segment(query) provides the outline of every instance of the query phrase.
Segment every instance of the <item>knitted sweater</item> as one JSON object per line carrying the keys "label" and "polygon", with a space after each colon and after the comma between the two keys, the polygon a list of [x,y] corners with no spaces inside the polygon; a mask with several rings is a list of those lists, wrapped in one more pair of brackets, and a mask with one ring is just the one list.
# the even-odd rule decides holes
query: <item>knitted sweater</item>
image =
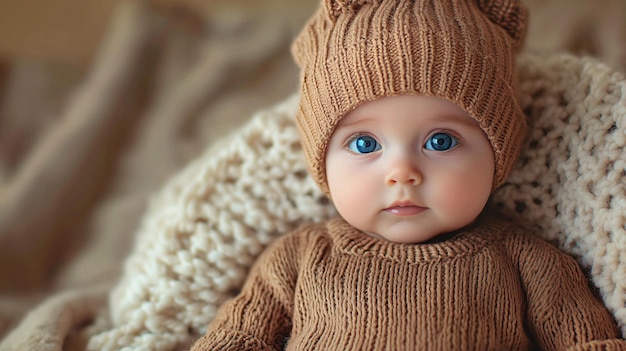
{"label": "knitted sweater", "polygon": [[618,339],[616,326],[609,313],[594,296],[575,260],[551,245],[498,218],[480,219],[477,224],[437,242],[413,245],[397,244],[370,237],[338,218],[322,224],[306,226],[278,240],[260,258],[253,268],[241,293],[222,307],[204,335],[191,350],[276,350],[285,345],[287,350],[435,350],[469,349],[525,350],[532,347],[550,350],[577,349],[594,349],[608,346],[612,349],[626,349],[626,341]]}

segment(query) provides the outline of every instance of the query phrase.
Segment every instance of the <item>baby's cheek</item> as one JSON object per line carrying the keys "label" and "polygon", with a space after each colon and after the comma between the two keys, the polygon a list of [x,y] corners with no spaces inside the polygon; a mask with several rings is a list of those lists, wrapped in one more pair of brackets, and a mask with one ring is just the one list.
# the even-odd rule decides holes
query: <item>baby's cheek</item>
{"label": "baby's cheek", "polygon": [[347,181],[332,188],[331,193],[334,205],[341,211],[357,211],[368,200],[367,191],[356,181]]}
{"label": "baby's cheek", "polygon": [[471,199],[470,192],[471,194],[471,189],[463,185],[460,186],[455,184],[452,184],[444,189],[442,192],[442,200],[449,206],[453,208],[464,208]]}
{"label": "baby's cheek", "polygon": [[361,189],[355,186],[354,187],[354,183],[347,183],[339,190],[342,194],[341,204],[344,206],[347,206],[351,208],[356,208],[366,200],[365,192]]}
{"label": "baby's cheek", "polygon": [[440,201],[444,203],[450,210],[454,216],[469,217],[477,216],[482,210],[489,195],[490,187],[486,187],[482,182],[478,182],[470,178],[464,178],[454,177],[454,179],[444,180],[447,186],[443,186],[440,190]]}

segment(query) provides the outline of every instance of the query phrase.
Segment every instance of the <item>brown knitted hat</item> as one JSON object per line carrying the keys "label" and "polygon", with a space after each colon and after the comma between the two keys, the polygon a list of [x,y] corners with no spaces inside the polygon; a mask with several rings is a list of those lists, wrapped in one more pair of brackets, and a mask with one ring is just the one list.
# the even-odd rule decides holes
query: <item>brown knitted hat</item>
{"label": "brown knitted hat", "polygon": [[491,143],[495,159],[494,189],[504,182],[516,158],[526,130],[526,121],[518,103],[515,68],[515,56],[526,34],[527,9],[517,0],[322,0],[321,6],[305,26],[292,45],[292,53],[301,70],[300,104],[297,119],[310,172],[325,193],[329,195],[325,167],[325,154],[328,141],[341,118],[362,103],[386,96],[416,94],[442,97],[456,103],[478,121]]}

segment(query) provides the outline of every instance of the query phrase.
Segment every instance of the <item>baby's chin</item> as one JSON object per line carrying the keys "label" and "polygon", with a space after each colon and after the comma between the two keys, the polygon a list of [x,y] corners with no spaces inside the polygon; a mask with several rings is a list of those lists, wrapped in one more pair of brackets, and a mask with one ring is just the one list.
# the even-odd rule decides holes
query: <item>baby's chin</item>
{"label": "baby's chin", "polygon": [[376,228],[379,230],[369,230],[355,227],[369,236],[377,239],[400,244],[425,244],[442,242],[455,236],[459,231],[476,223],[477,218],[475,218],[462,226],[457,226],[430,228],[424,228],[423,225],[420,231],[415,229],[421,225],[415,223],[405,222],[396,223],[384,228]]}

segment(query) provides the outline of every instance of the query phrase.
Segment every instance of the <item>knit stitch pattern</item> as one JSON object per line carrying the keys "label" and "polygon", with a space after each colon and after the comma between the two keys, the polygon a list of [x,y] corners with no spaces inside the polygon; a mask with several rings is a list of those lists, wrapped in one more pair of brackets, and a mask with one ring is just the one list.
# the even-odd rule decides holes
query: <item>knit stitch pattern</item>
{"label": "knit stitch pattern", "polygon": [[[334,209],[308,174],[294,118],[298,105],[298,97],[294,95],[270,110],[259,112],[243,127],[209,148],[205,153],[168,182],[152,200],[138,233],[135,248],[126,263],[122,278],[111,293],[109,310],[90,332],[88,350],[173,350],[187,346],[203,333],[220,305],[240,289],[252,263],[264,248],[276,238],[304,223],[323,221],[335,215]],[[603,301],[616,319],[622,335],[626,335],[626,162],[623,150],[626,145],[626,78],[598,61],[563,54],[544,57],[522,54],[519,60],[523,109],[529,117],[529,134],[508,180],[493,196],[493,200],[503,211],[516,216],[522,224],[576,258],[598,288]]]}

